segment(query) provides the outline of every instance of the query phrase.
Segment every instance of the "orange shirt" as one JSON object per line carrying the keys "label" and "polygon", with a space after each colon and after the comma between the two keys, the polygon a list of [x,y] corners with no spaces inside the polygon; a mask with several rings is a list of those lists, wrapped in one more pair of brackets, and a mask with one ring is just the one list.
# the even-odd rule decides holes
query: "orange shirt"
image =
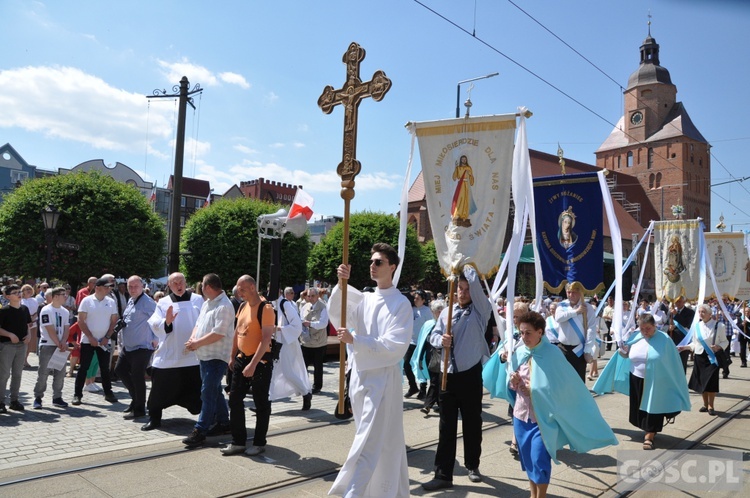
{"label": "orange shirt", "polygon": [[[273,308],[269,302],[262,301],[255,306],[251,306],[247,303],[242,306],[237,314],[237,326],[236,330],[238,345],[238,349],[244,354],[249,356],[255,354],[262,340],[262,326],[269,326],[275,327],[275,316]],[[262,313],[262,325],[258,323],[258,306],[265,305],[265,308]],[[270,345],[268,351],[270,351]]]}

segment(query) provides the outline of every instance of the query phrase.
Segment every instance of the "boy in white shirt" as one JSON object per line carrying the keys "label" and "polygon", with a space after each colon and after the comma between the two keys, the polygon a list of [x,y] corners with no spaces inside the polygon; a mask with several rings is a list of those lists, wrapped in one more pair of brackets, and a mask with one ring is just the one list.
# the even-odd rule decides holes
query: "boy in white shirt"
{"label": "boy in white shirt", "polygon": [[39,315],[40,319],[40,340],[38,378],[34,390],[35,399],[33,409],[42,409],[42,399],[46,390],[48,377],[51,373],[53,377],[53,397],[52,404],[58,407],[65,408],[69,405],[62,399],[62,393],[66,372],[64,367],[57,370],[52,370],[47,367],[55,351],[68,352],[67,342],[69,334],[69,311],[63,307],[66,299],[66,291],[64,287],[57,287],[47,291],[52,297],[52,303],[43,307]]}

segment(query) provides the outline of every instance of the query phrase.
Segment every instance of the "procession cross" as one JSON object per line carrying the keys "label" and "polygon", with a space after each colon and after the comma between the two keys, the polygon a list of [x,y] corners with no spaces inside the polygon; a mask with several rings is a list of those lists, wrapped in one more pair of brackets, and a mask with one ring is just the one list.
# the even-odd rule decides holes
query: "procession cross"
{"label": "procession cross", "polygon": [[[357,127],[358,121],[358,107],[362,100],[369,97],[380,102],[391,87],[391,81],[382,70],[375,71],[371,81],[363,83],[360,78],[360,63],[365,57],[365,50],[355,42],[351,42],[341,61],[346,65],[346,81],[340,90],[336,90],[330,85],[326,86],[317,103],[324,113],[330,114],[336,105],[342,104],[344,108],[344,125],[342,159],[337,168],[337,173],[341,178],[341,196],[344,201],[344,225],[342,259],[343,265],[348,265],[350,201],[354,196],[355,176],[361,171],[361,164],[356,158]],[[339,401],[335,414],[336,418],[348,418],[352,415],[346,410],[344,393],[346,356],[344,343],[340,343],[339,353],[340,367],[339,390]],[[341,279],[341,320],[340,327],[346,328],[347,287],[347,279]]]}

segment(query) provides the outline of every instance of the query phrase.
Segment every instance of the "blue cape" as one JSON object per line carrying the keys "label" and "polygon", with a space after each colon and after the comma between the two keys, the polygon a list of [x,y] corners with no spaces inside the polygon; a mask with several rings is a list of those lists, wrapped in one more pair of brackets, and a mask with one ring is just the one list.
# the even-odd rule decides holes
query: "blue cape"
{"label": "blue cape", "polygon": [[[687,411],[691,408],[687,383],[678,352],[671,338],[664,332],[657,330],[654,335],[648,342],[648,352],[644,382],[644,391],[640,409],[648,413],[657,414]],[[630,394],[630,384],[629,379],[631,360],[616,352],[604,368],[592,389],[597,394],[603,394],[615,391],[626,395]],[[644,338],[640,332],[626,342],[629,347]]]}
{"label": "blue cape", "polygon": [[417,380],[420,383],[427,383],[430,379],[430,375],[428,369],[428,364],[429,358],[425,357],[422,362],[418,361],[421,356],[426,344],[427,339],[435,324],[435,319],[431,319],[424,323],[422,327],[416,344],[416,348],[410,360],[410,364]]}
{"label": "blue cape", "polygon": [[[545,447],[555,463],[559,463],[556,458],[557,450],[569,446],[571,450],[581,453],[597,448],[618,444],[616,437],[607,423],[603,418],[596,403],[577,373],[565,358],[559,348],[549,343],[548,339],[543,335],[541,342],[531,349],[523,345],[518,348],[511,359],[499,368],[491,363],[496,355],[488,361],[483,372],[485,385],[493,396],[505,398],[514,406],[516,393],[508,387],[510,373],[525,361],[529,361],[531,370],[531,401]],[[492,373],[498,376],[493,379],[488,379]]]}

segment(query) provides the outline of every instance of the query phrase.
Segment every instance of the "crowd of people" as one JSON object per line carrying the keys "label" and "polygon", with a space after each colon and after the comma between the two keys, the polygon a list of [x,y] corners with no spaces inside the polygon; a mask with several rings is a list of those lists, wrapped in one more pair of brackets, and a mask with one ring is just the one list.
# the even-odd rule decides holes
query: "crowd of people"
{"label": "crowd of people", "polygon": [[[681,412],[690,409],[688,389],[702,395],[701,411],[715,416],[714,398],[719,391],[719,376],[727,379],[732,356],[746,368],[750,307],[729,300],[695,303],[642,300],[624,303],[621,341],[614,341],[614,299],[601,306],[596,297],[586,299],[578,282],[566,286],[566,299],[547,298],[538,304],[523,298],[488,300],[474,269],[467,265],[456,277],[454,298],[418,288],[400,292],[391,280],[400,258],[388,244],[376,244],[371,250],[370,276],[377,285],[352,311],[353,325],[333,331],[347,347],[348,395],[356,428],[354,443],[330,493],[345,496],[407,496],[408,480],[402,417],[403,397],[421,400],[424,416],[439,415],[438,438],[433,478],[422,485],[427,492],[453,487],[459,418],[462,425],[465,465],[470,482],[481,482],[482,400],[485,390],[507,398],[514,431],[510,449],[528,475],[532,496],[545,496],[557,450],[566,446],[581,452],[618,442],[596,408],[585,382],[595,381],[592,390],[598,394],[616,391],[630,396],[630,423],[644,432],[643,450],[654,449],[656,435]],[[144,421],[143,432],[161,428],[164,409],[177,404],[198,417],[193,430],[182,442],[196,448],[213,435],[232,435],[222,455],[265,453],[272,401],[298,395],[304,411],[311,409],[313,396],[323,390],[323,370],[329,333],[329,306],[338,306],[336,290],[326,303],[327,290],[310,286],[298,296],[290,286],[272,301],[261,294],[253,277],[241,275],[229,296],[218,274],[208,274],[192,289],[180,272],[168,277],[167,292],[151,293],[137,274],[118,285],[113,274],[90,278],[73,298],[69,286],[25,285],[12,281],[3,286],[0,314],[0,413],[25,410],[18,397],[29,353],[39,357],[33,409],[43,409],[47,384],[52,376],[52,406],[68,408],[62,394],[65,378],[76,376],[72,405],[82,405],[85,392],[96,390],[99,381],[106,401],[119,402],[112,388],[113,376],[127,389],[130,399],[122,417]],[[248,445],[245,398],[251,395],[256,419],[252,441]],[[618,351],[600,373],[598,358],[611,349]],[[590,430],[584,438],[572,428],[584,418]],[[342,265],[337,269],[340,282],[348,279],[352,268]],[[513,323],[506,322],[507,307],[513,307]],[[492,388],[487,383],[488,365],[492,366]],[[692,356],[693,368],[688,381],[687,366]],[[561,393],[577,403],[561,402]]]}

